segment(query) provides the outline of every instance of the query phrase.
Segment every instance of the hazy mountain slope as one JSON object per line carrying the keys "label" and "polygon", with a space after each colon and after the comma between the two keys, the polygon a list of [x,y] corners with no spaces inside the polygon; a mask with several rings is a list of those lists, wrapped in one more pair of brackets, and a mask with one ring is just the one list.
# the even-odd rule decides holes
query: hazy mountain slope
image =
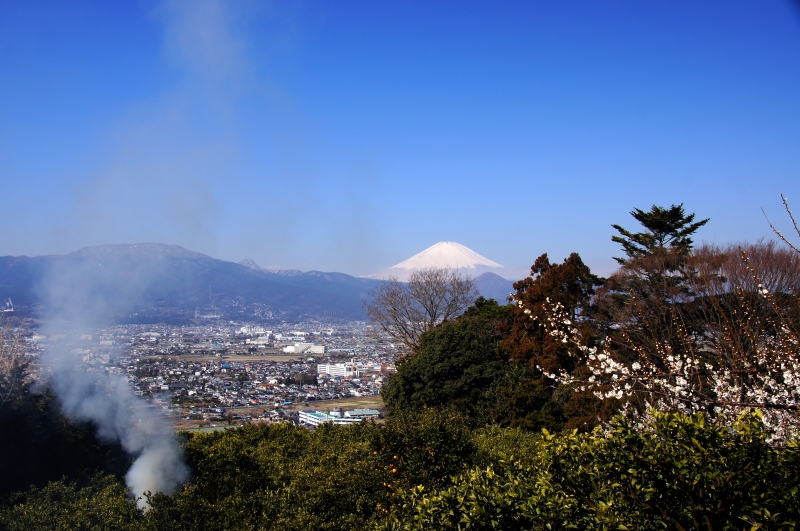
{"label": "hazy mountain slope", "polygon": [[496,274],[487,272],[474,279],[476,286],[483,297],[495,299],[499,304],[507,304],[506,298],[513,292],[513,282],[503,278]]}
{"label": "hazy mountain slope", "polygon": [[16,307],[29,306],[37,303],[39,298],[34,287],[40,285],[45,273],[49,268],[50,257],[5,256],[0,258],[0,301],[4,301],[8,298],[11,298]]}
{"label": "hazy mountain slope", "polygon": [[43,309],[69,304],[76,306],[72,312],[124,314],[135,309],[168,309],[189,313],[198,307],[212,307],[231,319],[243,313],[245,308],[256,305],[286,317],[308,315],[334,315],[347,318],[363,318],[362,302],[374,282],[337,273],[330,274],[314,272],[294,276],[256,270],[240,264],[220,260],[176,246],[150,243],[130,245],[108,245],[85,248],[67,255],[35,257],[0,257],[0,300],[11,297],[16,306],[27,305]]}
{"label": "hazy mountain slope", "polygon": [[354,277],[343,273],[314,271],[302,272],[298,270],[270,270],[262,268],[249,258],[239,263],[251,269],[268,274],[271,280],[285,285],[302,286],[338,296],[351,296],[355,294],[361,299],[369,299],[369,292],[382,282],[372,279]]}

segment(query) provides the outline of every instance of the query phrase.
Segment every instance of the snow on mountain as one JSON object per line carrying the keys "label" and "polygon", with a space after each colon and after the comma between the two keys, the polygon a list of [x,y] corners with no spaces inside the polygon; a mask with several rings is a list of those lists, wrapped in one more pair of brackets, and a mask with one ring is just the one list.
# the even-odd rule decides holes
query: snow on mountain
{"label": "snow on mountain", "polygon": [[440,242],[392,267],[394,269],[402,269],[411,270],[432,267],[448,267],[460,269],[465,268],[473,269],[480,267],[501,268],[501,265],[456,242]]}
{"label": "snow on mountain", "polygon": [[389,268],[383,269],[375,274],[367,276],[371,278],[386,279],[393,277],[403,281],[408,279],[409,274],[413,271],[431,267],[447,267],[457,269],[460,273],[474,278],[485,272],[503,273],[503,266],[481,255],[465,246],[455,242],[440,242],[411,257]]}

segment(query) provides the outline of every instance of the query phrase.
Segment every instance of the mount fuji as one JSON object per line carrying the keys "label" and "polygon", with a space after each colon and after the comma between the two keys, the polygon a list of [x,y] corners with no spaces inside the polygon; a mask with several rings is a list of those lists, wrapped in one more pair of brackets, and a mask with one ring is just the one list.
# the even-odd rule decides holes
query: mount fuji
{"label": "mount fuji", "polygon": [[481,255],[461,244],[454,242],[439,242],[389,269],[410,271],[430,267],[447,267],[459,269],[471,269],[484,268],[499,269],[503,266]]}
{"label": "mount fuji", "polygon": [[508,293],[505,288],[510,288],[511,282],[501,277],[506,270],[502,265],[487,258],[459,243],[458,242],[440,242],[405,260],[391,267],[383,269],[366,278],[384,279],[395,278],[401,281],[407,281],[411,272],[430,267],[445,267],[455,269],[461,274],[475,279],[480,291],[486,296],[481,288],[482,283],[491,283],[495,292],[501,283],[503,286],[501,291],[506,291],[503,300]]}

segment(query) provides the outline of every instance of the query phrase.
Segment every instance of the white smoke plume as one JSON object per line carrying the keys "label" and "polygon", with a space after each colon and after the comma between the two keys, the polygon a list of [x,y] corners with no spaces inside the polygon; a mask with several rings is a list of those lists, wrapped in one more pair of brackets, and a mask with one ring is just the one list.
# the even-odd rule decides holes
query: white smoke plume
{"label": "white smoke plume", "polygon": [[[65,414],[71,418],[92,423],[103,441],[118,442],[135,460],[124,479],[140,507],[146,508],[145,492],[172,492],[189,477],[189,471],[183,460],[181,450],[173,431],[162,417],[144,400],[135,396],[126,379],[119,375],[88,371],[81,358],[71,353],[68,341],[53,343],[44,356],[43,363],[50,373],[50,382]],[[42,328],[48,334],[65,334],[66,338],[79,336],[84,330],[96,328],[101,322],[106,323],[137,304],[150,283],[147,268],[142,266],[122,267],[109,256],[102,261],[66,258],[48,273],[40,289],[45,310]]]}
{"label": "white smoke plume", "polygon": [[85,372],[71,355],[61,353],[50,357],[53,371],[52,384],[65,414],[72,418],[93,423],[100,438],[107,441],[118,441],[135,460],[126,476],[126,483],[136,497],[146,492],[171,492],[188,478],[188,470],[184,463],[173,432],[160,416],[133,394],[126,380],[120,376]]}

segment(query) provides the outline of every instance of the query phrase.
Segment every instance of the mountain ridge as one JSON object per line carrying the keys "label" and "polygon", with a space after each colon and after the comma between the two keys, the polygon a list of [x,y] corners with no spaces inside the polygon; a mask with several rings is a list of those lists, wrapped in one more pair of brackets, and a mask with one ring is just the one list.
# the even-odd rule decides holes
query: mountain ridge
{"label": "mountain ridge", "polygon": [[[91,318],[121,322],[145,315],[154,322],[191,322],[197,309],[229,320],[251,320],[322,318],[365,319],[363,301],[371,299],[370,292],[382,282],[378,279],[355,277],[344,273],[334,272],[265,269],[249,258],[238,263],[222,260],[175,245],[152,243],[114,244],[85,247],[63,255],[23,256],[0,256],[0,302],[11,298],[17,315],[42,316],[54,306],[70,303],[91,313]],[[502,303],[510,290],[510,282],[495,274],[476,276],[476,284],[483,296],[494,298]]]}
{"label": "mountain ridge", "polygon": [[508,296],[513,292],[513,282],[506,279],[492,272],[485,272],[474,279],[476,287],[483,297],[495,299],[500,304],[506,304]]}
{"label": "mountain ridge", "polygon": [[176,245],[146,243],[142,244],[115,244],[87,247],[62,255],[50,255],[35,257],[0,256],[0,301],[11,297],[18,314],[26,311],[32,315],[40,315],[53,306],[75,298],[77,291],[108,298],[101,304],[95,299],[80,302],[93,314],[91,318],[118,319],[127,314],[139,314],[141,308],[145,313],[166,316],[170,319],[190,320],[198,308],[214,308],[214,313],[229,319],[335,317],[350,319],[364,319],[363,301],[378,281],[353,277],[344,273],[302,272],[275,272],[259,270],[192,251]]}

